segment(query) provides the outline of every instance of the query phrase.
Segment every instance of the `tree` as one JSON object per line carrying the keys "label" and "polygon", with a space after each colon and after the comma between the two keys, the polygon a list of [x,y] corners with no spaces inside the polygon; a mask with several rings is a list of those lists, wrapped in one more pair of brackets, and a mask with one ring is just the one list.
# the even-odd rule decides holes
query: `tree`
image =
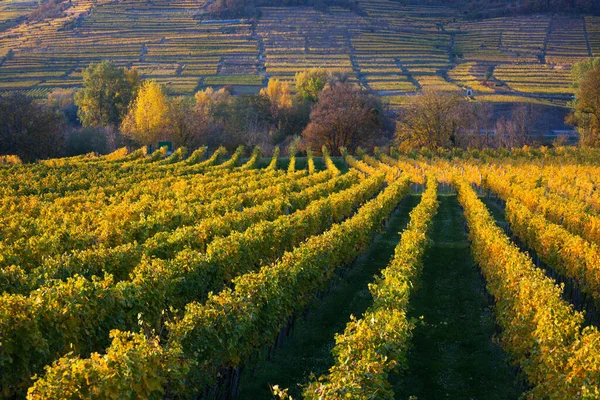
{"label": "tree", "polygon": [[212,118],[224,116],[226,109],[230,102],[231,98],[231,93],[223,88],[217,91],[215,91],[212,87],[208,87],[204,91],[200,91],[195,94],[196,108],[198,112]]}
{"label": "tree", "polygon": [[295,75],[296,87],[296,92],[299,97],[310,101],[314,103],[318,100],[319,94],[325,87],[328,81],[329,75],[325,69],[315,68],[306,71],[300,72]]}
{"label": "tree", "polygon": [[463,119],[465,120],[465,125],[463,130],[459,132],[456,143],[459,147],[467,149],[470,148],[482,149],[488,147],[493,147],[494,143],[494,134],[493,107],[488,103],[476,102],[478,103],[472,103],[470,107],[464,107]]}
{"label": "tree", "polygon": [[267,97],[270,102],[270,110],[274,125],[270,132],[274,143],[280,143],[287,136],[300,133],[307,126],[310,109],[310,102],[299,97],[292,96],[292,89],[289,82],[283,82],[276,79],[269,80],[268,87],[261,90],[260,94]]}
{"label": "tree", "polygon": [[7,96],[0,96],[0,154],[9,154],[18,155],[23,161],[30,161],[61,156],[63,152],[64,138],[63,133],[65,126],[63,115],[58,111],[48,106],[36,103],[31,98],[21,94],[11,94]]}
{"label": "tree", "polygon": [[584,74],[579,82],[575,100],[571,104],[573,111],[567,118],[567,122],[576,126],[580,134],[580,144],[585,146],[600,147],[600,65],[598,65]]}
{"label": "tree", "polygon": [[589,58],[576,63],[572,66],[571,73],[572,83],[574,88],[578,88],[581,84],[589,72],[599,67],[600,65],[600,58]]}
{"label": "tree", "polygon": [[200,112],[196,107],[196,103],[192,99],[185,97],[180,97],[171,100],[169,103],[169,114],[168,119],[170,123],[168,129],[169,136],[177,148],[183,146],[191,149],[195,149],[208,143],[209,137],[213,130],[213,126],[210,116]]}
{"label": "tree", "polygon": [[261,89],[260,94],[267,97],[271,104],[271,113],[274,118],[278,118],[280,111],[285,111],[290,109],[292,105],[291,85],[287,82],[283,82],[276,79],[270,79],[267,88]]}
{"label": "tree", "polygon": [[77,108],[74,102],[75,94],[76,93],[75,89],[69,88],[57,88],[48,94],[47,99],[47,104],[52,107],[56,109],[61,110],[70,124],[75,125],[78,123],[77,118]]}
{"label": "tree", "polygon": [[196,103],[195,107],[203,121],[208,121],[207,141],[209,145],[223,145],[232,150],[240,145],[255,146],[253,145],[269,146],[271,139],[268,134],[275,120],[271,112],[271,100],[264,92],[254,95],[231,96],[229,91],[222,89],[216,92],[212,88],[208,88],[195,94]]}
{"label": "tree", "polygon": [[532,127],[536,118],[538,117],[538,114],[531,104],[520,104],[513,107],[511,114],[511,120],[515,127],[511,138],[511,142],[508,147],[521,147],[531,141],[532,133]]}
{"label": "tree", "polygon": [[140,77],[136,70],[128,70],[116,67],[112,62],[104,61],[98,64],[92,64],[83,71],[83,88],[75,96],[75,104],[79,107],[78,116],[82,124],[86,127],[97,127],[118,126],[127,112],[129,105],[136,96],[140,83]]}
{"label": "tree", "polygon": [[142,85],[136,98],[123,121],[121,129],[124,135],[141,144],[150,145],[157,144],[158,140],[166,138],[170,123],[169,118],[169,107],[167,95],[161,85],[154,81],[145,81]]}
{"label": "tree", "polygon": [[310,122],[302,134],[310,150],[320,152],[323,146],[331,149],[333,154],[338,155],[340,147],[344,147],[353,152],[359,147],[371,147],[376,140],[382,136],[382,128],[384,124],[384,117],[381,111],[381,105],[374,96],[350,83],[337,82],[327,86],[320,94],[317,101],[310,114]]}
{"label": "tree", "polygon": [[500,148],[518,148],[527,143],[528,138],[523,128],[518,119],[506,119],[505,117],[501,117],[496,122],[494,140],[495,147]]}
{"label": "tree", "polygon": [[403,112],[397,127],[396,134],[397,143],[402,148],[409,148],[426,147],[431,149],[451,147],[457,145],[457,136],[465,124],[463,111],[466,101],[460,95],[432,90],[426,90],[413,97]]}
{"label": "tree", "polygon": [[252,146],[259,145],[263,148],[266,141],[269,141],[269,131],[274,121],[270,111],[270,102],[268,97],[259,94],[257,95],[243,95],[232,98],[228,105],[225,121],[223,121],[225,134],[220,139],[225,146],[232,150],[240,145]]}

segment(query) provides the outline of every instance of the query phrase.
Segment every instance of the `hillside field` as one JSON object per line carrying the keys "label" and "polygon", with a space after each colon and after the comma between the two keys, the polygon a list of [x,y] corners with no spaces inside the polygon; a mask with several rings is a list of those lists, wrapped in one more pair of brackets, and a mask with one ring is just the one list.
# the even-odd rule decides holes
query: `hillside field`
{"label": "hillside field", "polygon": [[315,67],[348,72],[353,80],[383,96],[389,105],[398,106],[406,102],[407,96],[425,88],[453,91],[473,88],[476,100],[487,102],[528,102],[565,106],[572,95],[570,68],[577,61],[600,54],[600,17],[585,16],[532,15],[474,20],[464,19],[458,9],[428,6],[411,6],[390,0],[360,0],[357,13],[335,6],[321,12],[309,7],[262,7],[258,18],[215,20],[204,13],[207,5],[203,0],[72,0],[62,16],[30,21],[24,18],[36,6],[32,3],[4,0],[0,5],[0,92],[18,91],[42,99],[55,88],[78,88],[82,82],[82,71],[91,63],[109,59],[121,66],[137,68],[144,77],[164,84],[172,95],[190,95],[206,87],[232,86],[235,93],[255,93],[271,79],[292,80],[296,72]]}
{"label": "hillside field", "polygon": [[0,164],[0,396],[6,398],[51,399],[66,398],[253,398],[329,399],[456,398],[516,399],[521,398],[600,399],[600,248],[600,197],[598,193],[600,152],[566,147],[490,151],[425,151],[391,155],[384,153],[299,158],[262,155],[257,147],[248,155],[241,146],[234,152],[202,148],[189,155],[181,148],[169,156],[164,149],[147,155],[144,148],[128,153],[125,148],[105,156],[90,155],[21,164],[9,157]]}

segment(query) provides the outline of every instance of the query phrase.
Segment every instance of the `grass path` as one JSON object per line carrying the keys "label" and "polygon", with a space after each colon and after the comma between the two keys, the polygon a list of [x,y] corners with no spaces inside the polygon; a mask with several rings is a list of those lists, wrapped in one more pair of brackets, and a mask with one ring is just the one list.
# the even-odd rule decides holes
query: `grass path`
{"label": "grass path", "polygon": [[373,300],[367,286],[378,272],[386,267],[399,240],[399,232],[403,230],[409,219],[408,215],[410,211],[420,200],[420,196],[409,196],[392,216],[383,233],[376,237],[368,251],[346,270],[343,276],[308,315],[297,322],[292,336],[288,338],[284,346],[276,351],[270,361],[264,362],[252,374],[247,369],[242,373],[239,399],[271,399],[269,385],[277,384],[281,387],[287,387],[294,398],[300,398],[301,389],[297,386],[306,382],[311,372],[318,376],[326,372],[334,361],[330,352],[335,343],[334,338],[335,333],[343,331],[351,313],[359,318]]}
{"label": "grass path", "polygon": [[463,227],[462,211],[455,196],[440,196],[440,208],[433,225],[432,246],[426,256],[420,287],[411,300],[411,316],[417,318],[422,317],[414,331],[413,346],[408,355],[409,369],[401,379],[396,378],[394,389],[397,399],[408,399],[411,395],[420,399],[499,399],[506,400],[518,398],[522,389],[501,348],[492,341],[494,330],[493,314],[486,296],[484,284],[471,257],[467,237]]}

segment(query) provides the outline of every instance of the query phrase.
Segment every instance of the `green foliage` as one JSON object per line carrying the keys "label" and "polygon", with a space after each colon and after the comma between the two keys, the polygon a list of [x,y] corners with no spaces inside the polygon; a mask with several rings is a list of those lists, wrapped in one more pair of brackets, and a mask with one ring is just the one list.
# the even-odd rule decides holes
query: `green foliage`
{"label": "green foliage", "polygon": [[65,144],[65,151],[68,156],[73,156],[90,153],[105,154],[108,152],[109,145],[106,132],[102,129],[89,127],[73,131],[67,136]]}
{"label": "green foliage", "polygon": [[[386,166],[364,152],[359,161],[342,149],[349,164],[358,169],[340,176],[333,167],[324,172],[255,170],[258,147],[244,166],[238,167],[244,149],[240,147],[224,165],[215,165],[226,151],[220,147],[207,162],[182,163],[183,148],[166,160],[164,148],[147,157],[145,147],[128,155],[124,149],[106,157],[76,157],[0,168],[0,187],[5,209],[1,224],[0,269],[0,369],[1,397],[22,397],[35,374],[43,374],[29,391],[30,398],[187,398],[208,394],[227,370],[236,369],[276,341],[277,335],[331,283],[338,270],[360,255],[407,192],[411,180],[419,181],[425,171],[435,170],[443,183],[455,178],[469,226],[474,254],[496,299],[502,343],[527,376],[533,398],[598,398],[598,329],[583,325],[583,316],[562,299],[562,291],[505,237],[469,185],[475,181],[482,185],[484,164],[508,163],[502,171],[522,169],[530,163],[544,172],[527,175],[536,194],[559,189],[548,182],[560,182],[562,195],[544,194],[548,199],[559,200],[575,193],[592,209],[599,204],[597,194],[590,193],[600,155],[597,150],[525,148],[509,152],[481,151],[477,154],[428,149],[410,159],[395,160],[377,151]],[[394,260],[370,288],[374,301],[362,318],[350,321],[333,354],[341,361],[317,384],[322,397],[331,388],[331,397],[391,398],[387,374],[403,366],[411,325],[405,314],[408,298],[419,278],[421,257],[426,248],[429,221],[435,207],[435,180],[430,177],[421,203],[411,214],[411,222],[401,238]],[[586,246],[575,236],[557,240],[557,228],[541,225],[529,236],[550,239],[548,255],[570,256]],[[578,272],[584,266],[580,257],[572,257],[568,268]],[[587,160],[595,166],[564,165],[564,160]],[[571,213],[561,213],[562,224],[570,227]],[[480,158],[471,164],[452,157],[470,158],[474,154]],[[587,269],[593,273],[595,256],[590,256]],[[529,224],[538,222],[527,213],[522,214]],[[509,202],[509,216],[520,211]],[[497,179],[512,179],[508,173]]]}
{"label": "green foliage", "polygon": [[237,165],[245,150],[245,146],[243,145],[239,145],[236,149],[234,153],[232,154],[231,158],[218,166],[219,169],[224,169],[231,168],[237,166]]}
{"label": "green foliage", "polygon": [[297,148],[295,144],[292,144],[288,149],[289,156],[289,160],[288,169],[287,168],[288,173],[293,173],[295,172],[296,162],[296,158]]}
{"label": "green foliage", "polygon": [[[392,184],[375,199],[365,204],[355,216],[331,229],[322,235],[313,237],[283,257],[279,262],[263,268],[257,272],[244,275],[234,280],[235,288],[210,297],[205,304],[192,303],[187,306],[185,316],[175,324],[170,325],[172,343],[181,343],[185,353],[191,355],[196,365],[191,371],[188,382],[201,386],[214,384],[217,370],[226,367],[236,367],[250,356],[256,349],[273,342],[278,332],[287,322],[290,315],[303,309],[311,300],[313,293],[324,288],[336,269],[351,261],[363,251],[389,214],[407,192],[409,180],[403,180]],[[373,178],[381,182],[383,177],[379,175]]]}
{"label": "green foliage", "polygon": [[239,133],[248,128],[249,125],[258,126],[262,124],[269,124],[273,121],[271,111],[270,109],[271,105],[269,98],[263,95],[241,95],[233,98],[230,106],[229,119],[229,123],[230,129]]}
{"label": "green foliage", "polygon": [[84,127],[96,127],[119,126],[131,102],[135,99],[141,81],[137,71],[119,68],[107,61],[103,61],[97,64],[92,64],[83,71],[83,88],[75,94],[75,104],[79,107],[78,116]]}
{"label": "green foliage", "polygon": [[590,58],[574,63],[571,69],[572,84],[576,88],[578,88],[589,72],[599,67],[600,65],[600,58]]}
{"label": "green foliage", "polygon": [[255,147],[249,159],[245,164],[240,167],[241,170],[244,170],[255,169],[259,160],[261,154],[261,150],[259,146],[255,146]]}
{"label": "green foliage", "polygon": [[574,75],[577,88],[576,97],[570,104],[574,111],[567,118],[567,122],[576,125],[580,134],[580,144],[585,146],[600,147],[600,59],[595,59],[579,64]]}
{"label": "green foliage", "polygon": [[599,388],[597,346],[592,346],[600,341],[600,334],[595,327],[585,327],[583,314],[574,310],[572,305],[562,299],[563,289],[540,269],[535,266],[529,256],[518,249],[497,225],[488,210],[466,180],[455,176],[455,186],[459,194],[459,200],[465,211],[473,255],[480,267],[487,282],[487,288],[494,297],[497,321],[502,329],[502,346],[522,369],[532,390],[526,395],[530,398],[551,398],[562,399],[581,398],[590,399],[599,397]]}
{"label": "green foliage", "polygon": [[[280,242],[291,240],[290,246],[297,246],[308,236],[324,229],[335,221],[340,221],[352,213],[360,202],[372,197],[374,193],[380,190],[383,178],[379,176],[365,181],[351,190],[340,193],[308,207],[303,215],[314,222],[285,218],[271,224],[267,223],[260,224],[249,232],[241,233],[235,237],[246,236],[242,242],[238,242],[244,252],[237,255],[232,254],[231,249],[227,244],[235,245],[235,240],[222,241],[214,250],[208,249],[207,254],[217,258],[222,258],[224,263],[222,268],[206,268],[206,274],[210,271],[218,272],[220,276],[213,276],[213,272],[194,279],[190,282],[191,274],[201,272],[205,264],[202,260],[202,256],[186,250],[173,262],[165,262],[161,260],[143,260],[144,279],[139,275],[130,283],[116,285],[123,291],[125,296],[131,299],[134,309],[128,312],[129,318],[139,314],[134,307],[144,306],[147,310],[144,314],[144,320],[161,309],[163,303],[160,298],[170,298],[170,295],[164,292],[165,289],[180,287],[176,292],[180,293],[181,285],[188,285],[190,291],[184,295],[186,303],[191,297],[190,296],[197,288],[192,285],[193,281],[204,285],[209,278],[217,284],[228,281],[235,276],[250,271],[246,270],[236,270],[243,264],[248,262],[252,263],[261,262],[266,259],[274,259],[269,253],[275,250],[275,259],[280,255],[280,249],[290,247]],[[80,369],[70,366],[75,365],[84,365],[93,372],[98,368],[105,374],[116,377],[126,360],[131,360],[136,366],[129,366],[135,371],[143,370],[146,358],[142,357],[130,357],[129,353],[118,350],[122,346],[117,342],[116,349],[109,347],[106,356],[93,355],[90,359],[81,360],[77,357],[69,357],[58,362],[45,373],[49,380],[44,379],[38,381],[32,390],[32,394],[39,390],[50,390],[46,393],[54,393],[63,385],[66,394],[71,387],[79,387],[84,393],[89,390],[95,391],[100,384],[94,377],[76,375],[65,375],[60,372],[67,368]],[[398,196],[407,189],[407,182],[403,182],[401,192],[386,190],[385,199],[389,199],[383,208],[379,202],[368,207],[370,218],[374,218],[365,230],[365,221],[366,215],[362,214],[363,218],[354,217],[354,225],[353,231],[360,232],[360,235],[348,235],[346,231],[338,232],[336,236],[354,245],[345,244],[344,248],[348,248],[352,251],[338,251],[323,249],[322,243],[329,243],[329,235],[325,235],[322,240],[316,241],[311,247],[312,251],[324,251],[332,257],[341,257],[345,260],[350,259],[355,256],[357,252],[367,246],[373,233],[381,225],[381,219],[391,211],[398,200]],[[218,363],[225,354],[230,351],[238,352],[239,356],[234,355],[232,360],[224,360],[228,365],[255,348],[252,344],[256,339],[236,335],[230,339],[236,340],[243,338],[247,343],[221,350],[210,359],[210,363]],[[214,378],[209,375],[204,375],[201,380],[187,380],[186,387],[179,386],[180,379],[175,382],[162,381],[160,387],[167,388],[180,394],[187,393],[202,382],[209,382]],[[222,316],[227,319],[252,316],[244,312],[244,308],[233,307],[231,311],[220,316],[215,314],[214,329],[219,329]],[[190,352],[189,343],[186,338],[183,348],[186,352],[186,357],[191,363],[192,367],[189,371],[188,379],[201,373],[196,364],[196,349]],[[244,287],[245,278],[239,278],[234,281],[237,290],[241,291],[238,299],[251,304],[255,300],[254,289],[246,293]],[[157,366],[155,361],[153,370],[149,377],[164,377],[171,376],[171,371],[174,367],[169,363]],[[179,343],[184,338],[178,335],[172,336],[166,349],[180,349]],[[265,317],[270,315],[274,318],[282,319],[268,311],[278,304],[285,305],[290,302],[273,301],[269,302],[269,306],[264,308]],[[177,321],[169,330],[175,329],[180,332],[188,324],[189,318],[184,318],[181,323]],[[315,270],[313,272],[294,284],[301,288],[306,289],[302,281],[306,279],[312,280]],[[297,257],[304,257],[304,251],[298,251],[296,255],[284,265],[294,265]],[[211,296],[215,301],[209,299],[209,307],[215,306],[215,311],[220,308],[217,298],[221,296]],[[301,264],[315,268],[329,264],[311,262],[307,264],[308,260]],[[149,284],[143,293],[133,285],[144,285],[144,280]],[[265,277],[271,284],[284,283],[279,279],[272,279]],[[250,283],[254,281],[259,283],[251,276],[255,274],[251,272],[247,275]],[[98,359],[107,359],[115,362],[109,365]],[[92,318],[92,322],[96,324],[103,318]],[[255,329],[256,335],[265,326],[261,322],[260,329]],[[319,282],[327,282],[327,277],[323,276]],[[236,328],[244,330],[244,324],[239,324]],[[284,289],[280,294],[293,294]],[[201,368],[207,373],[211,373],[212,369]],[[286,233],[280,230],[280,226],[285,226]],[[188,306],[188,313],[192,312],[193,306]],[[196,265],[201,268],[190,272]],[[225,299],[230,291],[224,290]],[[132,347],[143,347],[143,343]],[[302,267],[298,265],[298,271],[302,271]],[[198,346],[201,342],[195,342],[194,346]],[[100,367],[95,367],[94,363],[98,363]],[[139,379],[143,383],[143,375]],[[238,316],[237,311],[243,312]],[[221,348],[220,344],[214,349]],[[57,383],[58,376],[62,377]],[[54,304],[54,308],[61,309]],[[176,361],[181,364],[181,359]],[[335,241],[331,246],[339,242]],[[142,388],[138,390],[150,390]]]}
{"label": "green foliage", "polygon": [[172,381],[176,382],[187,373],[189,367],[181,357],[181,352],[175,346],[165,350],[160,344],[157,336],[148,338],[141,334],[128,333],[113,330],[110,335],[112,342],[106,355],[95,353],[88,359],[81,359],[77,357],[63,357],[49,367],[43,380],[39,380],[28,390],[28,399],[32,400],[56,398],[81,399],[95,398],[108,399],[163,399],[166,393],[163,388],[166,382]]}
{"label": "green foliage", "polygon": [[[41,278],[42,286],[28,297],[21,308],[29,307],[35,318],[23,328],[7,313],[1,321],[4,353],[0,353],[0,361],[15,374],[4,374],[6,390],[21,391],[29,377],[62,354],[72,350],[76,354],[84,354],[104,348],[110,328],[136,329],[139,314],[149,326],[159,328],[163,317],[162,311],[170,305],[183,308],[190,299],[205,298],[210,290],[218,290],[235,276],[254,269],[266,260],[273,260],[311,235],[322,232],[334,221],[339,221],[350,215],[361,201],[365,201],[381,188],[381,182],[373,180],[339,193],[331,193],[350,187],[358,181],[358,174],[348,174],[332,180],[329,171],[307,176],[305,172],[291,175],[269,172],[262,183],[269,185],[258,191],[252,189],[252,176],[244,182],[239,175],[253,175],[251,171],[240,171],[221,183],[227,186],[237,184],[253,193],[255,201],[266,197],[265,204],[251,207],[252,202],[244,202],[232,195],[230,211],[245,206],[243,210],[200,220],[195,225],[156,235],[141,247],[135,243],[109,248],[91,248],[46,262],[44,268],[31,272],[32,277]],[[46,349],[42,355],[32,352],[13,353],[7,349],[21,350],[37,331],[43,339],[37,347]],[[0,283],[6,285],[24,281],[20,270],[14,269],[13,273],[0,276]],[[110,275],[103,280],[89,279],[82,276],[68,277],[78,273],[92,275],[111,274],[123,281],[116,284]],[[22,298],[18,295],[4,299],[4,304],[11,304]],[[199,193],[212,193],[211,186],[199,186]],[[68,278],[64,281],[44,281],[53,278]]]}
{"label": "green foliage", "polygon": [[322,150],[322,155],[326,165],[327,169],[328,170],[336,174],[339,174],[340,172],[331,159],[329,151],[327,147],[323,146],[321,150]]}
{"label": "green foliage", "polygon": [[186,159],[185,160],[185,164],[188,165],[192,165],[200,162],[205,155],[207,151],[207,147],[201,147],[196,150]]}
{"label": "green foliage", "polygon": [[183,160],[184,159],[186,154],[187,154],[187,148],[185,147],[180,147],[176,150],[172,153],[172,154],[161,161],[161,164],[171,164],[176,163]]}
{"label": "green foliage", "polygon": [[269,170],[275,170],[277,166],[277,161],[280,153],[280,149],[279,146],[276,146],[273,152],[273,154],[270,162],[267,168]]}
{"label": "green foliage", "polygon": [[309,150],[307,150],[307,158],[308,170],[309,174],[314,174],[315,172],[315,166],[313,152]]}
{"label": "green foliage", "polygon": [[314,103],[318,100],[318,96],[328,82],[329,76],[328,72],[324,69],[316,68],[296,73],[295,78],[296,83],[295,88],[297,95],[302,98]]}

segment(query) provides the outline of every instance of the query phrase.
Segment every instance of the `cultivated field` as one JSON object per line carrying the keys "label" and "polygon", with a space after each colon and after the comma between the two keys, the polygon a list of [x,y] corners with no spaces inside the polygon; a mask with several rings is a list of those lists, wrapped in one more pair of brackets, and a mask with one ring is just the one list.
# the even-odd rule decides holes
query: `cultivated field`
{"label": "cultivated field", "polygon": [[0,2],[0,92],[17,91],[42,99],[54,88],[78,88],[81,84],[81,71],[92,62],[109,59],[120,65],[138,69],[144,77],[164,84],[171,95],[190,95],[206,87],[232,86],[237,93],[256,92],[272,78],[291,81],[295,72],[314,67],[347,72],[353,80],[387,98],[390,104],[402,104],[407,96],[426,87],[455,92],[471,87],[480,101],[567,102],[572,96],[568,72],[573,63],[600,53],[600,20],[595,17],[577,17],[538,15],[477,20],[463,20],[457,10],[442,7],[406,6],[392,0],[361,0],[359,14],[334,6],[323,12],[307,7],[264,7],[257,19],[211,20],[205,13],[205,0],[145,1],[72,0],[63,17],[28,22],[25,18],[36,6],[30,2]]}
{"label": "cultivated field", "polygon": [[270,385],[289,389],[294,398],[409,398],[464,398],[515,399],[525,391],[533,398],[599,398],[600,240],[599,152],[589,150],[526,148],[507,151],[385,154],[314,158],[264,158],[256,148],[248,158],[242,148],[230,155],[222,148],[209,153],[203,148],[187,156],[183,148],[168,156],[163,150],[147,155],[144,149],[129,153],[124,149],[103,157],[85,156],[21,165],[7,157],[0,166],[0,284],[1,390],[2,397],[57,398],[163,398],[216,397],[240,394],[240,398],[270,398]]}

